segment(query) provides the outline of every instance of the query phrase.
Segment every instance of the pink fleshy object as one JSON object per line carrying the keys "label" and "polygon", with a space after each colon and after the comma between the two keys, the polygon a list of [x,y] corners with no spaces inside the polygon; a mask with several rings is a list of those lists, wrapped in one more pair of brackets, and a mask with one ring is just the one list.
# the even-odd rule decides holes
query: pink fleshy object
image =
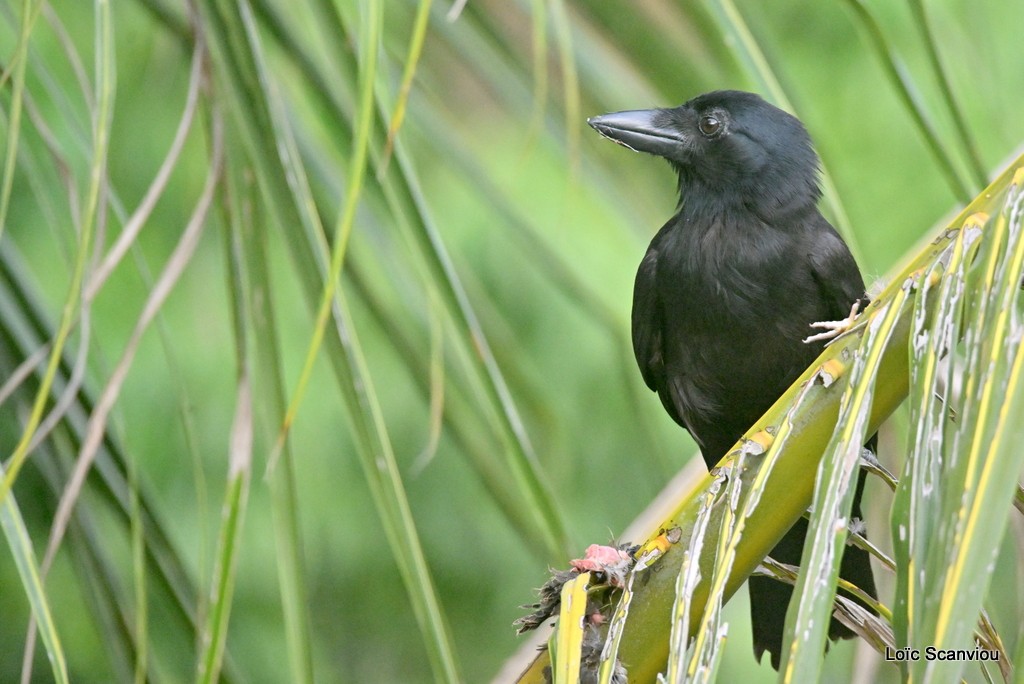
{"label": "pink fleshy object", "polygon": [[629,564],[630,557],[627,553],[611,546],[592,544],[586,550],[584,558],[570,561],[571,566],[579,572],[603,572],[612,567],[618,566],[624,562]]}

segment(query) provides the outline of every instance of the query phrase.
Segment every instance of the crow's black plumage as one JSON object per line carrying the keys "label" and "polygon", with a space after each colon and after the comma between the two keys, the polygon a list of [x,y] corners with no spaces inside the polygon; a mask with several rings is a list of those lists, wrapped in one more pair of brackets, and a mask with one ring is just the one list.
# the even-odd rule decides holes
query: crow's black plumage
{"label": "crow's black plumage", "polygon": [[[680,197],[678,212],[655,235],[636,275],[632,316],[632,338],[636,358],[646,384],[657,393],[670,416],[693,435],[709,468],[717,463],[823,349],[824,341],[803,342],[812,333],[811,322],[843,320],[855,302],[865,298],[863,279],[845,243],[819,211],[818,159],[801,122],[750,92],[718,91],[701,95],[676,108],[620,112],[591,118],[587,122],[603,135],[634,150],[666,158],[678,174]],[[773,667],[779,669],[782,633],[792,588],[768,578],[753,577],[749,580],[755,653],[758,659],[768,649]],[[840,574],[874,596],[875,590],[868,555],[858,548],[846,548]],[[773,559],[798,565],[808,523],[800,519],[771,552]],[[834,619],[829,632],[834,639],[853,635]],[[859,479],[852,515],[859,518],[863,474]]]}

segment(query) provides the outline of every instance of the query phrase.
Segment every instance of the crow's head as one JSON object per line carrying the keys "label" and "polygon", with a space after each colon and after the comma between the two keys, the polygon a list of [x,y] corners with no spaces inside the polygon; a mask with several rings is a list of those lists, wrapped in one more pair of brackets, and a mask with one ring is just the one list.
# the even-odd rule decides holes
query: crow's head
{"label": "crow's head", "polygon": [[587,122],[603,136],[634,150],[665,157],[678,172],[683,202],[692,194],[711,195],[720,203],[741,202],[759,213],[783,212],[815,204],[820,195],[818,184],[818,160],[806,130],[797,118],[768,103],[755,94],[738,91],[715,91],[696,97],[676,108],[626,111],[591,117]]}

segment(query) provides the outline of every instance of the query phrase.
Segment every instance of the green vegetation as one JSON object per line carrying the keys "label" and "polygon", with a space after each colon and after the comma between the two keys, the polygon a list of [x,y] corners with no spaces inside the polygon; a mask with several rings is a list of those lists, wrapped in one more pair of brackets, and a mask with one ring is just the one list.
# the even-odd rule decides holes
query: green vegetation
{"label": "green vegetation", "polygon": [[[755,90],[802,117],[823,157],[827,213],[851,244],[869,281],[887,280],[880,303],[896,301],[907,265],[1021,150],[1024,5],[1018,3],[752,2],[497,1],[271,0],[26,0],[1,5],[3,172],[0,187],[0,466],[0,682],[20,681],[27,652],[34,681],[412,682],[438,680],[487,681],[521,642],[510,627],[548,571],[622,531],[696,450],[642,385],[627,339],[632,279],[644,246],[673,209],[674,187],[668,169],[599,140],[584,124],[585,116],[620,109],[677,104],[700,92],[723,87]],[[971,207],[992,215],[981,238],[948,257],[924,304],[910,295],[903,305],[962,343],[952,352],[923,344],[910,364],[910,401],[883,427],[880,459],[901,480],[895,494],[873,477],[865,497],[869,538],[900,565],[877,574],[899,636],[967,646],[983,605],[1008,655],[1021,652],[1019,515],[1010,507],[1021,433],[1019,262],[1005,183]],[[728,640],[707,654],[723,681],[773,680],[750,656],[745,603],[727,604]],[[841,682],[871,666],[870,647],[846,643],[825,659],[798,652],[793,667]],[[946,367],[957,382],[955,429],[935,421],[945,410],[931,389]],[[885,366],[860,396],[899,400],[909,378]],[[924,438],[939,428],[964,456],[952,463]],[[796,515],[812,494],[809,478],[779,506]],[[984,681],[974,664],[928,676]],[[804,462],[779,457],[780,472],[811,472],[816,454]],[[820,420],[810,429],[824,448],[832,428]],[[675,503],[698,510],[699,492],[682,492]],[[899,681],[898,668],[880,664],[877,681]],[[625,633],[626,664],[645,658]],[[966,536],[953,533],[963,492]],[[754,547],[737,547],[736,569],[748,564]],[[924,585],[909,591],[910,567],[923,573]],[[828,453],[860,441],[840,433]],[[920,497],[938,478],[944,497]],[[961,263],[966,291],[950,286]],[[837,458],[825,472],[842,480]]]}

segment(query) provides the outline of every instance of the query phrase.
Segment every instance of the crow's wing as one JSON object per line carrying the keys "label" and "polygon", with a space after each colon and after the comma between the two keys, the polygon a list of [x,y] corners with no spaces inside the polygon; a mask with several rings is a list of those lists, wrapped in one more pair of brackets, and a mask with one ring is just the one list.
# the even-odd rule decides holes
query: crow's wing
{"label": "crow's wing", "polygon": [[656,274],[658,254],[653,244],[648,250],[639,267],[634,284],[632,316],[632,340],[635,357],[646,385],[652,390],[660,393],[665,388],[666,380],[663,349],[663,332],[664,324],[662,308],[658,296],[656,284]]}
{"label": "crow's wing", "polygon": [[643,378],[647,386],[658,394],[665,409],[676,423],[692,432],[681,416],[676,406],[665,365],[664,352],[664,310],[658,294],[655,275],[659,256],[653,242],[640,265],[635,281],[632,314],[632,340],[635,357]]}
{"label": "crow's wing", "polygon": [[864,306],[868,301],[863,280],[856,263],[847,245],[827,221],[819,215],[817,224],[810,233],[812,237],[808,252],[813,277],[819,288],[831,320],[840,320],[848,316],[854,302],[860,300]]}

